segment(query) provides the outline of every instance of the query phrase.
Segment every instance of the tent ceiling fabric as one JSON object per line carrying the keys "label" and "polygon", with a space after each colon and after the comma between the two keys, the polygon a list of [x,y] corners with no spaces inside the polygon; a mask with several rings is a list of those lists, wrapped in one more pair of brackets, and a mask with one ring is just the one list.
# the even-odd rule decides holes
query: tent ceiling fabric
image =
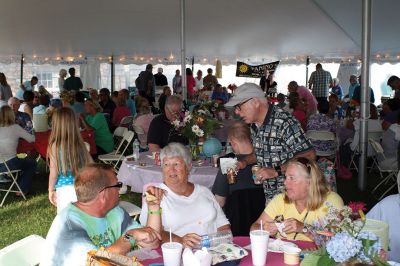
{"label": "tent ceiling fabric", "polygon": [[[246,1],[240,0],[186,0],[186,55],[198,57],[241,58],[273,60],[285,57],[310,55],[315,56],[337,57],[360,54],[361,26],[361,1],[351,0],[250,0]],[[180,31],[179,0],[114,0],[71,0],[67,1],[55,0],[2,0],[2,7],[0,11],[0,34],[2,38],[0,49],[0,56],[16,55],[63,56],[82,54],[86,56],[105,56],[113,54],[119,56],[145,56],[166,57],[172,54],[179,55]],[[399,35],[392,33],[392,29],[398,29],[400,23],[395,14],[399,9],[400,1],[392,0],[380,0],[379,5],[374,1],[373,12],[372,51],[385,50],[399,51]]]}

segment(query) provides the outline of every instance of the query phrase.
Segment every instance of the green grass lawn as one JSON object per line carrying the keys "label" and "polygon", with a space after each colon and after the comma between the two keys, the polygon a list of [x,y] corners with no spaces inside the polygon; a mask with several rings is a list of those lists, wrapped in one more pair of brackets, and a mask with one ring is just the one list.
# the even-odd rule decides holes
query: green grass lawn
{"label": "green grass lawn", "polygon": [[[39,172],[35,176],[33,184],[32,194],[29,194],[25,202],[22,197],[17,197],[12,193],[8,195],[4,206],[0,208],[0,249],[14,242],[32,234],[36,234],[41,236],[46,237],[47,233],[56,214],[56,208],[52,206],[48,199],[47,189],[48,175],[45,170],[44,163],[42,162],[38,166]],[[121,199],[131,202],[141,207],[141,195],[137,193],[128,193],[121,196]],[[0,192],[0,198],[1,200],[5,192]],[[5,184],[0,187],[5,187]]]}

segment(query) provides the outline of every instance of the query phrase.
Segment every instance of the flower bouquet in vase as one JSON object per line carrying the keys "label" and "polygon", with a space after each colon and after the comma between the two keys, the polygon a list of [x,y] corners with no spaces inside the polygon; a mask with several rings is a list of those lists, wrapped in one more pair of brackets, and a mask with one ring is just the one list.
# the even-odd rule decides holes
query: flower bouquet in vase
{"label": "flower bouquet in vase", "polygon": [[363,263],[381,266],[385,266],[389,265],[383,257],[383,251],[380,238],[372,232],[363,230],[366,220],[363,212],[364,204],[352,204],[351,207],[357,207],[358,217],[354,217],[354,210],[348,206],[337,208],[327,203],[328,213],[324,218],[311,225],[307,225],[319,249],[315,250],[305,251],[305,256],[300,265],[314,266],[325,266],[336,265],[342,263]]}
{"label": "flower bouquet in vase", "polygon": [[185,114],[182,121],[177,120],[173,121],[173,124],[177,130],[189,140],[191,153],[192,153],[193,160],[197,160],[201,152],[201,146],[205,139],[217,128],[219,124],[217,120],[213,118],[213,117],[209,110],[205,107],[201,105],[194,108],[192,112],[185,112]]}

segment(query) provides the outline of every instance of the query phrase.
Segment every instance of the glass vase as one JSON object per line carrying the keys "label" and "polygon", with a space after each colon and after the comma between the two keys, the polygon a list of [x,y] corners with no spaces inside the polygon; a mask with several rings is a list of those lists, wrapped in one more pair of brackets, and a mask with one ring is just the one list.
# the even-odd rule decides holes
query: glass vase
{"label": "glass vase", "polygon": [[199,145],[195,144],[191,143],[193,144],[190,144],[190,151],[192,156],[192,160],[195,161],[196,161],[200,158],[199,157],[200,152]]}

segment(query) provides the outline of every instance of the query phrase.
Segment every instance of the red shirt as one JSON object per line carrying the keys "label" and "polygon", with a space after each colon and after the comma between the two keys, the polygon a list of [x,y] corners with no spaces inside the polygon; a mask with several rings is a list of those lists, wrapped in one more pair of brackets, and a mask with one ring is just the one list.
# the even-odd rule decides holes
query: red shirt
{"label": "red shirt", "polygon": [[113,126],[118,127],[120,123],[123,118],[127,116],[131,116],[132,115],[128,107],[124,106],[119,106],[114,109],[112,121]]}
{"label": "red shirt", "polygon": [[187,76],[187,91],[188,95],[192,96],[193,95],[195,91],[194,92],[194,87],[196,83],[194,77],[192,76]]}

